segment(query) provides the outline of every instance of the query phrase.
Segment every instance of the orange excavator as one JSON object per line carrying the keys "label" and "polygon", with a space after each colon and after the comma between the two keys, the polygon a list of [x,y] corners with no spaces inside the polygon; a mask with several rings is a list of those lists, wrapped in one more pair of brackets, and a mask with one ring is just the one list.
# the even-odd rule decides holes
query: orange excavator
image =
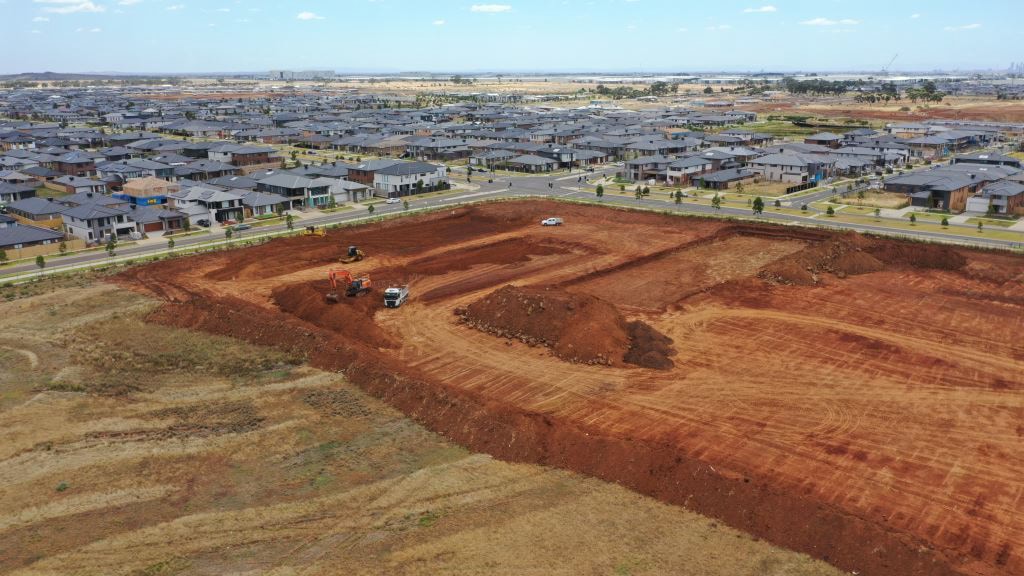
{"label": "orange excavator", "polygon": [[359,296],[369,292],[372,286],[372,281],[368,275],[354,277],[351,272],[344,270],[329,270],[328,276],[332,290],[325,295],[326,300],[330,303],[335,303],[339,302],[339,285],[343,288],[346,296],[351,297]]}

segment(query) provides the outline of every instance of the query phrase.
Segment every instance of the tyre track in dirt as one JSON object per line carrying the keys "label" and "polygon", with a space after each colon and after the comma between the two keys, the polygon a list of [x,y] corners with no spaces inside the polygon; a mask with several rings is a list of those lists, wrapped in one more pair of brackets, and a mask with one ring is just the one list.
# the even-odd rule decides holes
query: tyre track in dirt
{"label": "tyre track in dirt", "polygon": [[[568,224],[557,232],[525,227],[552,208],[545,203],[510,203],[463,210],[450,223],[459,233],[438,233],[445,259],[480,253],[483,238],[514,232],[536,242],[556,239],[591,247],[521,259],[522,255],[418,275],[412,263],[427,253],[419,239],[378,240],[379,274],[404,272],[414,278],[414,301],[399,310],[359,312],[393,338],[395,347],[385,352],[316,323],[317,304],[311,303],[306,323],[293,320],[256,298],[243,315],[219,307],[237,306],[233,298],[217,299],[267,282],[266,278],[197,279],[197,271],[168,267],[158,275],[186,292],[213,294],[211,302],[186,310],[172,321],[271,344],[287,333],[309,339],[311,360],[325,367],[343,368],[352,380],[422,422],[464,444],[504,458],[566,467],[630,486],[639,491],[710,514],[783,545],[807,551],[847,569],[874,574],[1011,574],[1024,569],[1024,532],[1012,520],[1024,512],[1021,490],[1020,400],[1010,395],[1022,368],[1021,346],[1001,337],[1021,329],[1021,319],[993,313],[962,296],[934,291],[936,285],[951,281],[962,294],[1002,294],[1001,306],[1011,306],[1021,287],[950,271],[915,270],[907,264],[917,247],[881,240],[869,245],[890,262],[884,271],[840,280],[824,273],[818,286],[771,286],[733,265],[737,276],[722,276],[663,311],[623,305],[677,341],[676,367],[666,373],[565,364],[544,349],[496,338],[456,325],[452,312],[502,282],[579,287],[598,278],[627,277],[640,268],[652,275],[672,275],[674,269],[656,264],[723,235],[723,225],[661,217],[558,205]],[[1000,268],[1021,262],[1000,255],[963,251],[969,262]],[[789,228],[755,227],[735,234],[773,239],[794,237]],[[640,222],[654,230],[642,244],[621,242]],[[256,260],[274,254],[272,242],[249,253]],[[305,274],[300,267],[277,276],[295,281]],[[824,236],[797,237],[811,246]],[[436,218],[428,225],[441,231],[444,221]],[[935,326],[937,337],[920,333]]]}

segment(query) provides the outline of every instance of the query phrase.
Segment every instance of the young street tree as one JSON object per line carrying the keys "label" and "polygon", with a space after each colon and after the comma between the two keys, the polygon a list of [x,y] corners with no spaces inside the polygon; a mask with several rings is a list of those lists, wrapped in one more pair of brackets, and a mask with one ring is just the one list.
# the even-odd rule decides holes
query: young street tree
{"label": "young street tree", "polygon": [[168,251],[173,250],[174,246],[175,246],[175,242],[173,238],[169,239],[168,239],[167,243]]}
{"label": "young street tree", "polygon": [[676,190],[674,194],[674,203],[678,205],[682,203],[682,191],[680,190]]}
{"label": "young street tree", "polygon": [[229,227],[225,229],[225,238],[230,241],[233,235],[233,228]]}
{"label": "young street tree", "polygon": [[374,205],[370,204],[367,208],[368,213],[371,215],[374,213],[375,209]]}
{"label": "young street tree", "polygon": [[880,208],[875,208],[874,213],[874,215],[876,219],[880,218]]}
{"label": "young street tree", "polygon": [[109,235],[108,240],[106,244],[105,249],[110,257],[115,256],[115,251],[117,243],[116,239],[113,235]]}
{"label": "young street tree", "polygon": [[753,200],[752,206],[752,210],[755,215],[759,215],[763,213],[764,207],[764,200],[759,196]]}
{"label": "young street tree", "polygon": [[716,209],[717,210],[721,208],[721,199],[720,195],[716,192],[714,196],[712,197],[711,202],[712,207]]}
{"label": "young street tree", "polygon": [[910,223],[912,224],[912,225],[916,223],[916,219],[917,219],[915,214],[911,213],[909,216]]}
{"label": "young street tree", "polygon": [[61,241],[58,248],[59,248],[59,253],[64,256],[67,252],[68,248],[67,249],[67,244],[65,240],[61,240]]}
{"label": "young street tree", "polygon": [[828,206],[826,212],[827,215],[830,216],[834,216],[835,212],[834,208],[832,206]]}
{"label": "young street tree", "polygon": [[595,193],[597,198],[602,198],[604,194],[604,190],[603,185],[599,184],[596,186]]}
{"label": "young street tree", "polygon": [[7,262],[8,258],[6,251],[2,249],[0,249],[0,264],[3,264]]}
{"label": "young street tree", "polygon": [[635,190],[635,197],[638,202],[642,199],[643,195],[642,188],[638,185]]}
{"label": "young street tree", "polygon": [[285,217],[286,226],[289,231],[295,230],[294,229],[294,219],[293,215],[289,214],[288,213]]}

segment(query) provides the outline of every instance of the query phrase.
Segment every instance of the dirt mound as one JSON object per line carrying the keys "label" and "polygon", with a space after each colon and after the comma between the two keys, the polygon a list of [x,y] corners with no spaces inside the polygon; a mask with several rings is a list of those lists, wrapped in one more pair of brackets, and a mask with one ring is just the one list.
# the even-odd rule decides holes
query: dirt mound
{"label": "dirt mound", "polygon": [[356,297],[342,297],[338,303],[331,304],[326,301],[325,294],[330,291],[329,283],[324,281],[315,283],[303,282],[281,286],[272,290],[272,298],[281,310],[322,328],[337,332],[375,348],[387,348],[395,345],[391,338],[374,322],[373,315],[382,305],[379,297],[368,295]]}
{"label": "dirt mound", "polygon": [[464,308],[455,310],[463,322],[480,330],[506,338],[517,339],[527,344],[548,346],[558,358],[572,362],[616,366],[626,363],[657,369],[669,369],[675,364],[668,357],[675,353],[671,348],[672,340],[640,321],[627,322],[615,306],[591,295],[571,293],[555,288],[524,288],[507,285]]}
{"label": "dirt mound", "polygon": [[888,240],[877,240],[866,251],[885,264],[907,266],[925,269],[958,270],[966,266],[967,260],[957,249],[946,246],[930,244],[917,244],[905,242],[895,242]]}
{"label": "dirt mound", "polygon": [[676,353],[672,347],[673,340],[641,321],[632,321],[627,324],[627,329],[630,339],[630,346],[624,357],[624,362],[654,369],[665,370],[672,368],[674,364],[670,357]]}
{"label": "dirt mound", "polygon": [[774,282],[785,284],[810,285],[819,283],[821,273],[830,273],[842,277],[884,270],[885,264],[870,253],[865,250],[864,238],[854,235],[842,235],[810,246],[790,256],[773,263],[761,269],[758,274],[761,278]]}

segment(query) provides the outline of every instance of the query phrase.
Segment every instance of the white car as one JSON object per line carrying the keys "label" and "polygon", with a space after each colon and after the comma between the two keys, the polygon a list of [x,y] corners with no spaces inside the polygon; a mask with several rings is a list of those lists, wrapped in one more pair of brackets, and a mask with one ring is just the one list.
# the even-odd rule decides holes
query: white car
{"label": "white car", "polygon": [[563,224],[563,218],[551,217],[545,219],[541,221],[541,226],[559,226]]}
{"label": "white car", "polygon": [[398,197],[390,197],[386,199],[386,204],[397,204],[401,202],[401,199]]}

